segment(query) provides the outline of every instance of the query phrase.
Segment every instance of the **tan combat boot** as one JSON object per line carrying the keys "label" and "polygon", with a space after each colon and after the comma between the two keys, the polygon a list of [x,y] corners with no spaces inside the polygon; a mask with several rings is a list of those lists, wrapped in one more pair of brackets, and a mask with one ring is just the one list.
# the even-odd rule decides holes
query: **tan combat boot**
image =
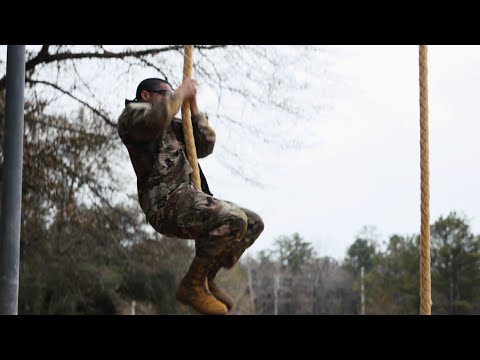
{"label": "tan combat boot", "polygon": [[217,285],[214,281],[215,277],[223,264],[219,263],[213,266],[208,273],[208,287],[211,293],[219,300],[224,304],[225,304],[229,312],[231,310],[234,304],[233,298],[226,292]]}
{"label": "tan combat boot", "polygon": [[210,292],[206,287],[207,281],[207,277],[209,265],[206,259],[202,259],[196,256],[193,261],[187,273],[180,284],[176,294],[176,299],[183,304],[192,306],[199,313],[207,315],[224,315],[228,312],[227,307],[214,296]]}

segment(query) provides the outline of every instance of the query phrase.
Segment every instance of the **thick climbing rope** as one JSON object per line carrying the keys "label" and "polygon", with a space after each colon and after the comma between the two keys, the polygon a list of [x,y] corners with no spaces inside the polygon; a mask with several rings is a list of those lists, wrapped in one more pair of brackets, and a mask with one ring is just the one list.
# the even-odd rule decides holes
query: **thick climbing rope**
{"label": "thick climbing rope", "polygon": [[[428,107],[428,70],[427,55],[428,49],[426,45],[419,45],[419,70],[420,100],[420,139],[421,161],[421,229],[420,260],[420,296],[421,300],[420,311],[421,315],[431,315],[431,281],[430,258],[430,231],[429,196],[429,150]],[[189,102],[185,101],[182,106],[182,121],[188,160],[193,169],[192,180],[197,189],[201,191],[201,186],[195,145],[192,127]],[[184,48],[184,59],[183,80],[191,78],[193,63],[193,45],[186,45]]]}
{"label": "thick climbing rope", "polygon": [[[182,118],[182,124],[188,160],[193,170],[191,177],[192,181],[197,189],[201,191],[201,184],[196,150],[191,119],[190,106],[189,101],[184,101],[181,108]],[[184,57],[183,80],[191,78],[193,63],[193,45],[184,45]]]}
{"label": "thick climbing rope", "polygon": [[419,45],[419,62],[420,74],[419,78],[420,90],[420,138],[421,160],[421,233],[420,256],[420,300],[421,298],[420,311],[421,315],[431,315],[431,281],[430,258],[430,227],[429,204],[429,141],[428,118],[428,72],[427,55],[428,49],[426,45]]}

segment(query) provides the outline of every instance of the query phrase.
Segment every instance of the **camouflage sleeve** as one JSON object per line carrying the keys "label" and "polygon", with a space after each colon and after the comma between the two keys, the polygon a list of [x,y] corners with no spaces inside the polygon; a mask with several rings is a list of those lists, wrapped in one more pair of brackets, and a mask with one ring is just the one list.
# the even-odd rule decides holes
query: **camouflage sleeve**
{"label": "camouflage sleeve", "polygon": [[197,154],[197,158],[202,158],[210,155],[213,151],[216,139],[216,135],[214,130],[209,126],[208,118],[204,113],[200,113],[192,117],[192,123],[194,135]]}
{"label": "camouflage sleeve", "polygon": [[165,130],[170,124],[174,116],[179,110],[182,103],[181,95],[175,94],[166,99],[166,101],[153,106],[149,103],[145,102],[131,103],[124,109],[119,118],[117,128],[119,134],[124,143],[133,142],[146,142],[151,141],[164,135]]}
{"label": "camouflage sleeve", "polygon": [[[194,136],[197,155],[198,158],[203,158],[211,154],[213,151],[216,139],[216,135],[213,129],[209,125],[207,116],[201,113],[191,117]],[[173,123],[174,129],[177,139],[184,143],[184,138],[182,124],[182,119],[174,118]]]}

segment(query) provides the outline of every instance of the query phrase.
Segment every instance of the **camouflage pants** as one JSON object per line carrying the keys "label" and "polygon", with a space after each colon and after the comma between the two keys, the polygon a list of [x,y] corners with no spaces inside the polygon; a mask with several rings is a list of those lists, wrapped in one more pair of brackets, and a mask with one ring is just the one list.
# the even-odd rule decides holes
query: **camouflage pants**
{"label": "camouflage pants", "polygon": [[253,244],[263,230],[264,226],[263,222],[259,215],[247,209],[242,208],[233,203],[217,199],[197,190],[191,184],[181,187],[169,194],[169,196],[161,201],[157,205],[158,210],[151,215],[148,220],[155,230],[167,236],[195,240],[196,253],[200,257],[214,258],[221,262],[223,266],[230,268],[236,263],[245,250]]}

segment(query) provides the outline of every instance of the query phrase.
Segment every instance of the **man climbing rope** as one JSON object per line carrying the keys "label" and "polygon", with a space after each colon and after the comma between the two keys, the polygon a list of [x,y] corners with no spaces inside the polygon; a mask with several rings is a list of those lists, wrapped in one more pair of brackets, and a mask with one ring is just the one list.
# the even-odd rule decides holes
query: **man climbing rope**
{"label": "man climbing rope", "polygon": [[211,194],[205,177],[200,169],[202,192],[196,189],[190,178],[192,170],[185,153],[184,136],[182,130],[182,120],[175,117],[184,101],[189,101],[196,149],[198,158],[203,158],[212,153],[216,138],[214,130],[209,126],[208,117],[198,110],[196,98],[196,80],[186,79],[174,92],[171,85],[165,80],[154,78],[144,79],[138,86],[135,100],[125,100],[125,107],[118,120],[118,132],[122,141],[128,150],[133,167],[137,176],[137,186],[139,201],[148,221],[154,229],[165,236],[195,240],[195,256],[187,273],[180,283],[176,295],[177,300],[192,307],[200,313],[216,315],[225,314],[233,308],[233,298],[215,284],[214,279],[221,267],[229,269],[233,267],[246,249],[251,246],[263,230],[264,224],[260,216],[235,204],[217,199]]}

